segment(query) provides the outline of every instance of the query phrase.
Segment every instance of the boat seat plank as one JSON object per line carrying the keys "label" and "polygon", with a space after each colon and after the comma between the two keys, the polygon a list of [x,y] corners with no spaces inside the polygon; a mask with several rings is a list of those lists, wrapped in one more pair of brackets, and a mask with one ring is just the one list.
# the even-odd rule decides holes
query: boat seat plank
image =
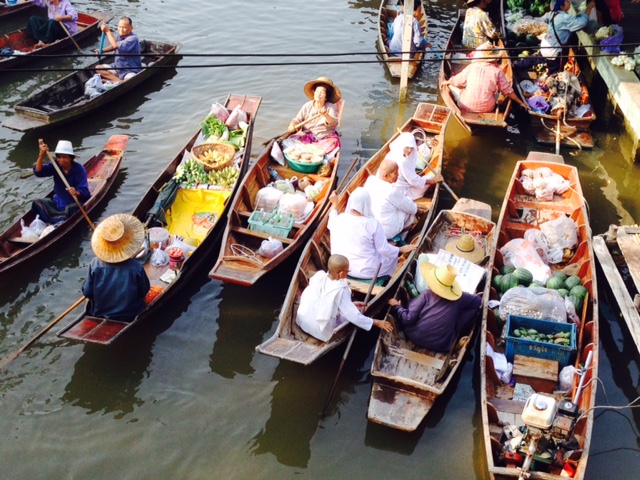
{"label": "boat seat plank", "polygon": [[398,356],[415,363],[437,369],[441,369],[444,363],[443,359],[411,350],[394,346],[389,346],[389,352],[394,356]]}
{"label": "boat seat plank", "polygon": [[374,382],[372,387],[371,396],[368,412],[368,419],[377,423],[395,428],[404,431],[410,432],[416,430],[433,405],[433,399],[417,395],[413,393],[386,385]]}
{"label": "boat seat plank", "polygon": [[284,244],[290,244],[294,242],[293,239],[276,236],[261,232],[242,227],[233,227],[232,229],[233,231],[244,235],[256,237],[264,239],[268,239],[271,237],[276,238]]}
{"label": "boat seat plank", "polygon": [[107,319],[91,317],[87,316],[61,335],[66,338],[103,344],[109,344],[113,340],[115,336],[130,325],[128,322],[119,321]]}
{"label": "boat seat plank", "polygon": [[307,342],[299,341],[275,337],[273,337],[259,346],[259,352],[273,356],[278,358],[285,359],[305,364],[310,362],[315,356],[320,348],[324,346],[324,342],[317,342],[317,345]]}
{"label": "boat seat plank", "polygon": [[638,291],[640,291],[640,234],[629,234],[623,229],[619,229],[617,237],[618,244],[627,264],[631,276]]}

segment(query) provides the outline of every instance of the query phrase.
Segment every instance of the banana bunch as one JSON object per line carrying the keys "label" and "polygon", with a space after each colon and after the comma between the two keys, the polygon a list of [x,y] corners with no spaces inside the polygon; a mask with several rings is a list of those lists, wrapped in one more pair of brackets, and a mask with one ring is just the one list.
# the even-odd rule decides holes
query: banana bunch
{"label": "banana bunch", "polygon": [[230,166],[218,171],[213,171],[209,172],[208,177],[208,183],[212,185],[217,185],[225,188],[229,188],[234,186],[238,179],[239,175],[239,171],[235,166]]}
{"label": "banana bunch", "polygon": [[228,157],[221,153],[215,150],[209,150],[204,153],[198,157],[199,160],[214,168],[228,161]]}
{"label": "banana bunch", "polygon": [[204,183],[208,183],[209,177],[203,166],[194,160],[187,160],[183,165],[177,168],[174,178],[178,183],[183,183],[187,185],[187,188],[193,188],[195,184]]}

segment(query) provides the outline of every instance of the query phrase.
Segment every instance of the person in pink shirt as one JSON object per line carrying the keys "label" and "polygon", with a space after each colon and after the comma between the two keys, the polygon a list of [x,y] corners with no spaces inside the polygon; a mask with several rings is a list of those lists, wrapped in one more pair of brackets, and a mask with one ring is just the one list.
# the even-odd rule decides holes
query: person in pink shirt
{"label": "person in pink shirt", "polygon": [[494,51],[491,43],[487,42],[476,49],[473,61],[462,71],[444,82],[449,85],[453,96],[462,111],[477,113],[485,113],[493,111],[496,106],[498,94],[508,97],[525,109],[529,108],[527,104],[518,97],[505,73],[497,66],[498,52]]}

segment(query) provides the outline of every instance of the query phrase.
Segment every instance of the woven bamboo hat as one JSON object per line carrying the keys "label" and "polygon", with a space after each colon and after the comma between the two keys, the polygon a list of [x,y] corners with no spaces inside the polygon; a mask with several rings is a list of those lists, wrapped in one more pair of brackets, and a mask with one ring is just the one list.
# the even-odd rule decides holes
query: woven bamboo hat
{"label": "woven bamboo hat", "polygon": [[108,263],[117,263],[122,262],[131,258],[139,251],[144,241],[145,235],[144,228],[141,222],[134,216],[127,214],[115,214],[100,222],[96,228],[92,236],[91,243],[94,254],[101,260]]}
{"label": "woven bamboo hat", "polygon": [[341,98],[341,92],[339,88],[327,77],[318,77],[318,78],[307,83],[304,87],[304,91],[307,97],[312,100],[314,99],[314,91],[317,86],[322,85],[328,88],[327,96],[327,101],[331,103],[337,103]]}
{"label": "woven bamboo hat", "polygon": [[464,234],[456,239],[450,241],[445,245],[445,250],[470,261],[474,263],[479,263],[485,256],[485,251],[475,240],[471,234]]}
{"label": "woven bamboo hat", "polygon": [[459,299],[462,295],[462,290],[459,283],[456,280],[457,272],[455,268],[450,265],[445,265],[438,267],[428,262],[423,262],[420,266],[420,271],[430,290],[440,297],[448,300],[455,301]]}

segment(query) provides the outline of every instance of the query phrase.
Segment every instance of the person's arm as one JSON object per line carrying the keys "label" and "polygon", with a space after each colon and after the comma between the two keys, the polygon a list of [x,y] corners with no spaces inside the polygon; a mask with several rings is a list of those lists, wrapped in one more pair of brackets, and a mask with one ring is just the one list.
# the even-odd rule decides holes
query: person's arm
{"label": "person's arm", "polygon": [[394,207],[400,211],[409,214],[415,215],[417,212],[417,204],[409,197],[405,195],[400,191],[394,188],[389,196],[389,200]]}
{"label": "person's arm", "polygon": [[93,260],[90,265],[89,270],[87,277],[84,282],[82,288],[82,292],[85,297],[92,299],[93,297]]}
{"label": "person's arm", "polygon": [[401,326],[410,326],[415,324],[420,319],[420,313],[427,303],[426,290],[416,298],[411,300],[407,308],[402,307],[399,301],[395,301],[391,309],[391,313]]}
{"label": "person's arm", "polygon": [[495,26],[491,20],[488,13],[484,12],[485,17],[483,23],[482,21],[484,31],[486,36],[494,41],[502,37],[499,31]]}
{"label": "person's arm", "polygon": [[77,196],[80,201],[84,202],[90,198],[91,194],[89,189],[87,176],[86,171],[82,165],[76,163],[76,168],[73,169],[73,173],[68,180],[71,188],[66,190],[68,190],[70,194]]}
{"label": "person's arm", "polygon": [[308,102],[302,106],[296,116],[293,118],[288,127],[288,133],[292,133],[296,131],[295,127],[306,120],[308,115],[308,109],[310,112],[309,104],[313,105],[312,102]]}
{"label": "person's arm", "polygon": [[138,290],[138,294],[140,298],[144,298],[150,290],[150,282],[148,277],[143,267],[141,267],[139,272],[137,286]]}
{"label": "person's arm", "polygon": [[42,172],[43,168],[43,160],[49,150],[47,145],[41,140],[39,142],[39,152],[36,163],[33,169],[35,175],[38,176],[38,174]]}
{"label": "person's arm", "polygon": [[501,93],[511,99],[516,103],[526,110],[529,110],[529,105],[525,102],[516,94],[503,71],[500,70],[496,80],[498,89]]}
{"label": "person's arm", "polygon": [[106,38],[108,39],[110,45],[106,47],[103,49],[103,53],[109,52],[113,51],[117,49],[117,42],[115,38],[108,25],[107,25],[103,23],[100,27],[101,31],[106,34]]}
{"label": "person's arm", "polygon": [[332,125],[336,122],[338,117],[336,107],[332,104],[326,103],[324,107],[319,110],[319,112],[322,116],[328,126]]}

